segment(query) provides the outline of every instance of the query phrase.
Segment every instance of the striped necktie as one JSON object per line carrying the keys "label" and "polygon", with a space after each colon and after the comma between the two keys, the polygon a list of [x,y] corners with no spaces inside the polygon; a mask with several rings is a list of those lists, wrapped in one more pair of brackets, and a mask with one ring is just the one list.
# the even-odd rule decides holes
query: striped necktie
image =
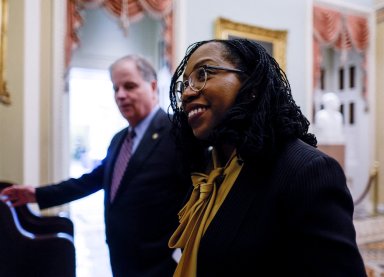
{"label": "striped necktie", "polygon": [[110,195],[110,200],[112,203],[114,199],[121,182],[121,180],[127,167],[129,160],[132,154],[133,138],[135,137],[135,133],[133,129],[128,132],[128,133],[128,134],[123,143],[120,149],[119,154],[116,160],[114,167],[113,175],[111,184]]}

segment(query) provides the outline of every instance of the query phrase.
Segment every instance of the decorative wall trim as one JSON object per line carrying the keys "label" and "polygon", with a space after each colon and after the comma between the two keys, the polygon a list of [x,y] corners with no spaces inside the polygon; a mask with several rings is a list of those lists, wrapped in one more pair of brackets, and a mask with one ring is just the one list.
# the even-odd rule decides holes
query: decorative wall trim
{"label": "decorative wall trim", "polygon": [[242,23],[236,22],[223,18],[219,17],[215,23],[215,34],[216,38],[224,39],[228,39],[233,37],[244,38],[252,40],[265,44],[269,45],[272,49],[272,55],[276,60],[284,71],[286,68],[286,49],[287,31],[283,30],[274,30]]}
{"label": "decorative wall trim", "polygon": [[11,100],[9,91],[8,91],[6,82],[5,77],[6,53],[7,38],[8,16],[8,4],[7,0],[0,0],[0,103],[7,105],[11,104]]}
{"label": "decorative wall trim", "polygon": [[384,22],[384,7],[376,11],[376,23],[379,23]]}
{"label": "decorative wall trim", "polygon": [[29,46],[24,48],[24,86],[23,90],[24,100],[24,114],[23,118],[24,124],[24,132],[23,137],[24,143],[23,148],[24,174],[23,183],[30,184],[38,184],[40,181],[40,159],[41,157],[40,152],[41,148],[40,143],[41,133],[40,131],[41,127],[39,115],[41,95],[40,93],[41,85],[40,81],[41,61],[40,43],[41,35],[40,22],[41,24],[41,0],[34,1],[25,1],[24,19],[25,17],[24,26],[25,30],[24,37],[24,43]]}
{"label": "decorative wall trim", "polygon": [[60,0],[54,0],[53,5],[53,32],[52,37],[53,53],[53,69],[52,76],[53,80],[52,85],[52,109],[53,113],[52,128],[53,136],[51,150],[52,172],[50,177],[54,182],[67,178],[69,170],[69,122],[68,94],[65,90],[66,88],[65,45],[66,26],[67,14],[66,1]]}

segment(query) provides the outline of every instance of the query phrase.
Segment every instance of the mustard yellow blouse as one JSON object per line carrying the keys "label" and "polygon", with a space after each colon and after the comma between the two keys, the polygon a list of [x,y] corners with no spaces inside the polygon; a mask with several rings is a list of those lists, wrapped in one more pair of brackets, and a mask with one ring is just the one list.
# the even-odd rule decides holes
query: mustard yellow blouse
{"label": "mustard yellow blouse", "polygon": [[[182,208],[178,215],[180,224],[172,236],[169,241],[169,247],[174,248],[180,248],[184,250],[175,272],[173,276],[180,277],[196,277],[197,257],[200,241],[206,230],[231,189],[242,168],[243,163],[239,163],[235,150],[227,163],[224,167],[219,167],[219,163],[215,149],[212,150],[213,169],[208,175],[201,173],[192,173],[192,180],[194,188],[190,198],[186,205]],[[224,177],[222,184],[218,186],[217,176]]]}

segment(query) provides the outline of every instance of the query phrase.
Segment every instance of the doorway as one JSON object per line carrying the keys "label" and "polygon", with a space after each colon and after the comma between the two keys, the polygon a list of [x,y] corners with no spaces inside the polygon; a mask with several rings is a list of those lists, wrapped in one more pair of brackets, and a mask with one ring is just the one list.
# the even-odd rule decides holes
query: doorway
{"label": "doorway", "polygon": [[[127,122],[120,115],[114,101],[113,91],[108,71],[102,70],[78,68],[72,68],[69,76],[70,100],[69,110],[70,124],[70,176],[76,178],[98,166],[105,155],[111,139],[115,133],[127,126]],[[112,276],[109,261],[109,254],[105,240],[104,209],[103,200],[105,191],[101,190],[89,196],[71,203],[70,208],[70,215],[75,227],[75,239],[77,270],[77,277],[105,277]]]}
{"label": "doorway", "polygon": [[[122,118],[114,101],[112,85],[109,75],[108,68],[115,60],[128,54],[138,54],[146,58],[158,69],[160,104],[165,110],[169,104],[169,92],[170,71],[161,63],[162,27],[161,21],[145,16],[141,20],[130,25],[128,33],[124,33],[117,20],[104,9],[88,9],[82,14],[84,21],[78,33],[81,40],[80,45],[72,54],[68,79],[69,87],[69,104],[70,170],[71,177],[77,177],[82,174],[90,171],[101,162],[105,155],[113,135],[123,128],[127,126],[127,122]],[[77,277],[107,277],[112,276],[109,261],[109,253],[105,242],[104,221],[104,207],[103,203],[104,191],[100,191],[85,198],[72,202],[70,206],[70,214],[75,226],[75,243],[77,255]]]}

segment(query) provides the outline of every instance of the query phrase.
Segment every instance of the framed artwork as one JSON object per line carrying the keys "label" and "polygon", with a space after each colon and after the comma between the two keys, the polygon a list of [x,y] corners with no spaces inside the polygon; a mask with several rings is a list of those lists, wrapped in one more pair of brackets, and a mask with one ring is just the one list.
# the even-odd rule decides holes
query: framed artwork
{"label": "framed artwork", "polygon": [[10,99],[10,95],[8,91],[6,86],[5,75],[5,69],[6,49],[7,35],[8,13],[8,5],[7,0],[0,0],[0,56],[0,103],[2,103],[8,105],[11,103]]}
{"label": "framed artwork", "polygon": [[286,49],[287,31],[283,30],[274,30],[250,25],[232,21],[224,18],[219,17],[215,23],[215,37],[221,39],[244,38],[255,41],[262,45],[267,51],[271,56],[273,56],[283,70],[287,69],[286,68]]}

